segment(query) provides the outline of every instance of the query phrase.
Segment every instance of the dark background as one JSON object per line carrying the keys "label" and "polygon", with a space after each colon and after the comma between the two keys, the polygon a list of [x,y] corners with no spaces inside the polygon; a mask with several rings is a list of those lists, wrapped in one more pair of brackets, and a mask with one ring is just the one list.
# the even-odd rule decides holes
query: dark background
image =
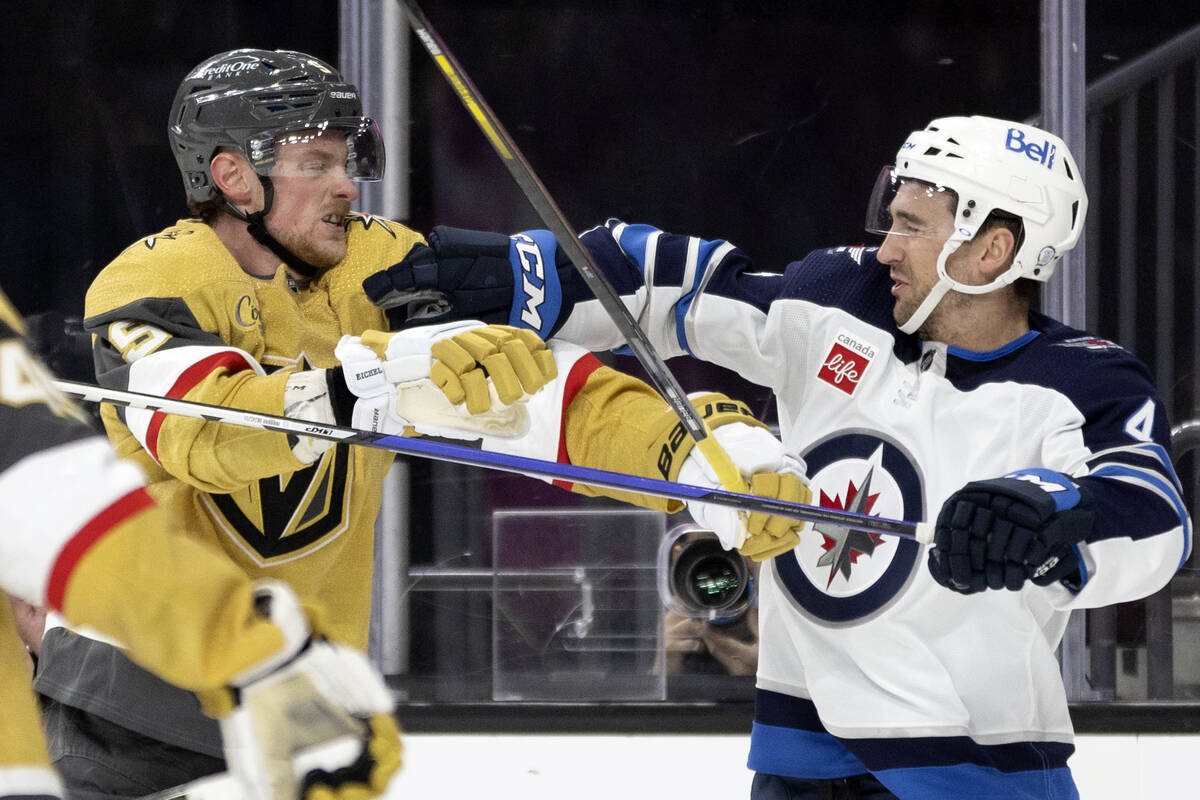
{"label": "dark background", "polygon": [[[938,116],[976,113],[1022,120],[1038,115],[1040,89],[1039,0],[842,2],[631,2],[624,0],[493,2],[423,0],[424,10],[577,230],[615,216],[738,243],[765,269],[776,269],[816,247],[863,242],[864,205],[874,177],[910,131]],[[338,64],[338,3],[129,0],[52,1],[6,8],[0,53],[0,106],[5,112],[0,179],[0,283],[22,313],[40,318],[44,342],[82,309],[85,290],[98,271],[127,245],[185,216],[184,193],[164,132],[171,99],[184,73],[212,54],[237,47],[299,49]],[[509,232],[542,224],[419,44],[411,42],[411,173],[386,176],[410,184],[412,226],[422,232],[439,223]],[[508,504],[568,504],[579,500],[532,481],[425,462],[412,464],[413,564],[484,565],[489,550],[482,538],[489,509]],[[1090,0],[1087,15],[1087,74],[1090,82],[1200,22],[1200,3],[1165,0]],[[467,604],[463,624],[440,604],[438,647],[414,656],[414,673],[487,675],[487,609]],[[686,388],[721,387],[768,416],[768,393],[678,358],[670,363]],[[1192,253],[1183,247],[1179,285],[1181,331],[1194,330]],[[1120,300],[1113,255],[1106,251],[1095,287],[1104,314]],[[1153,271],[1147,270],[1136,286],[1138,328],[1155,325]],[[1195,375],[1182,366],[1164,393],[1185,411],[1193,406]],[[50,360],[91,380],[86,350]],[[1194,130],[1191,78],[1180,82],[1180,114]],[[1178,194],[1180,220],[1192,220],[1190,171]],[[1176,148],[1181,170],[1195,160],[1195,145],[1181,137]],[[1152,366],[1157,355],[1143,337],[1129,346]],[[1156,188],[1151,183],[1138,190],[1139,207],[1154,209]],[[1152,174],[1154,147],[1138,143],[1146,175]],[[1116,156],[1108,141],[1101,162],[1109,170]],[[1102,313],[1098,332],[1116,338]],[[1153,102],[1144,102],[1140,115],[1154,117]],[[1101,227],[1104,244],[1117,226]]]}
{"label": "dark background", "polygon": [[[735,241],[771,270],[816,246],[861,242],[863,205],[873,178],[909,131],[942,114],[978,113],[1024,119],[1038,113],[1038,2],[858,2],[460,2],[427,0],[424,10],[515,139],[574,227],[581,228],[614,216]],[[3,187],[2,284],[22,313],[80,313],[86,284],[122,247],[184,215],[183,192],[165,140],[165,119],[175,87],[188,69],[215,52],[241,46],[302,49],[337,64],[337,4],[277,2],[68,2],[53,0],[6,13],[0,89],[6,116],[0,172]],[[498,160],[415,41],[413,45],[411,224],[422,231],[437,222],[505,230],[540,224]],[[1094,78],[1200,20],[1200,3],[1095,1],[1088,4],[1089,78]]]}

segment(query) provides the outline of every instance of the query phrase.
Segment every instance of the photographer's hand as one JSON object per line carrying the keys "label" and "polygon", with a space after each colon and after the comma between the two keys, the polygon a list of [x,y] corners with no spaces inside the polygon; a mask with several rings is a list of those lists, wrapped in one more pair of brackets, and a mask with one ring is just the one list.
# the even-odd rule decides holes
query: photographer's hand
{"label": "photographer's hand", "polygon": [[[758,657],[758,608],[755,604],[749,609],[741,622],[723,626],[703,622],[700,633],[701,639],[711,656],[723,665],[730,675],[754,675],[757,669]],[[748,639],[742,636],[747,630],[750,635]]]}

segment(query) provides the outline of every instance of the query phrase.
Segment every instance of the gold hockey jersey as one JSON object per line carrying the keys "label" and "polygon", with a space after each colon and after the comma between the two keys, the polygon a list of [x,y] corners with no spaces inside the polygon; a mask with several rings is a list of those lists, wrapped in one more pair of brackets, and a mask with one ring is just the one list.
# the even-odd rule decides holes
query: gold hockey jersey
{"label": "gold hockey jersey", "polygon": [[[386,316],[368,301],[360,285],[365,277],[402,260],[420,236],[395,222],[354,213],[347,219],[347,257],[305,287],[292,286],[283,267],[266,280],[245,273],[208,225],[188,219],[131,245],[101,272],[87,292],[84,324],[93,335],[98,381],[109,387],[279,415],[284,413],[284,388],[292,371],[337,366],[334,348],[342,335],[387,328]],[[289,583],[305,603],[325,610],[323,628],[330,637],[366,649],[368,627],[375,519],[391,454],[377,449],[337,445],[308,465],[297,459],[285,434],[142,410],[103,408],[102,417],[118,453],[140,463],[149,476],[149,492],[171,516],[170,526],[223,551],[248,577],[273,577]],[[601,365],[592,355],[580,350],[558,361],[560,378],[554,382],[555,402],[539,398],[540,415],[521,447],[526,454],[602,469],[673,479],[691,443],[665,402],[644,383]],[[41,693],[163,742],[220,757],[217,725],[203,716],[194,698],[134,667],[117,648],[57,627],[47,632],[35,686]],[[734,420],[754,422],[745,406],[715,402],[710,427]],[[566,486],[588,494],[605,493],[655,508],[678,510],[678,501]]]}
{"label": "gold hockey jersey", "polygon": [[[386,328],[385,314],[369,302],[360,288],[363,278],[401,260],[420,236],[393,221],[353,214],[348,221],[348,250],[345,259],[301,291],[291,289],[283,266],[270,280],[252,277],[242,270],[206,224],[187,220],[129,247],[97,277],[87,295],[85,326],[95,334],[99,381],[116,388],[282,415],[284,383],[292,370],[337,366],[333,350],[341,335]],[[179,518],[182,527],[218,545],[251,576],[270,576],[289,582],[302,598],[327,608],[329,635],[365,649],[369,616],[374,520],[380,504],[382,480],[393,456],[372,449],[336,445],[310,466],[296,460],[285,435],[140,410],[105,410],[103,416],[121,454],[139,458],[151,476],[151,492]],[[562,361],[553,418],[535,422],[541,456],[597,468],[672,479],[691,442],[664,401],[648,385],[601,365],[582,351]],[[654,508],[678,510],[677,502],[604,490],[605,494]],[[717,413],[708,424],[754,420],[743,405],[733,413]],[[662,452],[673,455],[674,468],[662,473]],[[588,487],[568,487],[592,495]]]}
{"label": "gold hockey jersey", "polygon": [[[166,518],[144,490],[144,476],[134,465],[116,458],[111,444],[83,421],[84,417],[54,386],[20,339],[21,322],[0,292],[0,509],[0,588],[24,601],[63,613],[73,623],[95,629],[123,643],[131,657],[146,668],[182,686],[197,689],[223,687],[235,675],[279,649],[283,641],[277,629],[253,613],[250,581],[224,557],[185,537],[165,535]],[[20,639],[8,603],[0,601],[0,796],[58,796],[62,791],[47,758]]]}
{"label": "gold hockey jersey", "polygon": [[[294,370],[337,366],[333,350],[341,335],[386,326],[384,314],[367,300],[360,287],[364,277],[401,260],[420,236],[395,222],[356,213],[347,219],[348,251],[343,261],[300,290],[292,289],[283,266],[268,280],[245,274],[208,225],[188,219],[130,246],[99,274],[86,296],[85,325],[94,335],[99,382],[112,387],[282,415],[283,387]],[[328,610],[329,635],[365,649],[369,611],[374,522],[391,454],[366,448],[334,447],[309,466],[295,459],[286,435],[137,410],[118,412],[106,407],[103,413],[108,430],[120,453],[138,458],[150,476],[151,492],[190,533],[218,545],[249,575],[274,577],[288,582],[304,600],[320,602]]]}

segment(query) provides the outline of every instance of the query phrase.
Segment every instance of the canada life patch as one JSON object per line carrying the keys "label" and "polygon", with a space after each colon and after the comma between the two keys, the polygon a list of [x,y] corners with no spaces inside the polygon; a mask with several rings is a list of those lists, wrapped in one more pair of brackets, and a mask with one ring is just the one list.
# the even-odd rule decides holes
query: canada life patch
{"label": "canada life patch", "polygon": [[865,371],[878,352],[877,348],[843,330],[838,333],[826,354],[817,375],[819,379],[844,392],[848,395],[854,394]]}

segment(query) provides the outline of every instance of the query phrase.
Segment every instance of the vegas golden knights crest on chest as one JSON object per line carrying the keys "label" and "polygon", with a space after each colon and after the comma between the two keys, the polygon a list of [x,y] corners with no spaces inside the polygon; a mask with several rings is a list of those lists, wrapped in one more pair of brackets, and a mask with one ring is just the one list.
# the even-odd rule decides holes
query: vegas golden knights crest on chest
{"label": "vegas golden knights crest on chest", "polygon": [[240,492],[205,496],[213,505],[214,516],[224,520],[230,533],[263,562],[301,555],[318,542],[324,543],[342,533],[349,524],[348,505],[353,468],[349,447],[335,447],[310,466],[288,475],[263,478]]}

